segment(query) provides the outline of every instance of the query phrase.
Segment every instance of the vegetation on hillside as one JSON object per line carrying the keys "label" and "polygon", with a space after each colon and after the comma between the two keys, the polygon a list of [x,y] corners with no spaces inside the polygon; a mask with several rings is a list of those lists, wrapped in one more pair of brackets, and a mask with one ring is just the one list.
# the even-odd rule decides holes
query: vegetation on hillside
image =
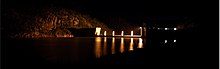
{"label": "vegetation on hillside", "polygon": [[3,29],[8,31],[5,31],[5,34],[6,32],[8,36],[15,38],[29,38],[48,37],[52,37],[65,36],[63,35],[68,36],[71,34],[70,31],[67,30],[67,28],[90,28],[101,27],[102,29],[101,33],[102,32],[105,30],[107,31],[111,31],[113,30],[109,28],[102,22],[101,22],[94,18],[91,18],[89,15],[83,14],[79,12],[68,9],[61,8],[47,7],[48,8],[34,9],[28,9],[24,11],[25,10],[10,9],[6,11],[7,12],[3,14],[3,17],[6,19],[3,19]]}

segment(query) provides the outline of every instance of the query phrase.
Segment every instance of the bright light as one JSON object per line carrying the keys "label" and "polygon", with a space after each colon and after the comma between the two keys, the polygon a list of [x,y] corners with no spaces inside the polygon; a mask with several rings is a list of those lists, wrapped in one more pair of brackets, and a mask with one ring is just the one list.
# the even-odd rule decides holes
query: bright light
{"label": "bright light", "polygon": [[161,28],[156,28],[159,30]]}
{"label": "bright light", "polygon": [[104,36],[106,36],[106,31],[104,31]]}
{"label": "bright light", "polygon": [[99,37],[101,29],[100,27],[96,27],[95,35],[98,35]]}
{"label": "bright light", "polygon": [[133,36],[133,31],[131,31],[131,36]]}
{"label": "bright light", "polygon": [[165,30],[168,30],[168,28],[165,28]]}
{"label": "bright light", "polygon": [[115,31],[113,31],[112,33],[113,37],[115,35]]}
{"label": "bright light", "polygon": [[142,29],[142,27],[139,28]]}
{"label": "bright light", "polygon": [[125,35],[124,34],[123,30],[121,33],[121,36]]}
{"label": "bright light", "polygon": [[165,40],[165,43],[167,43],[167,40]]}
{"label": "bright light", "polygon": [[176,40],[173,41],[176,42]]}
{"label": "bright light", "polygon": [[177,28],[174,28],[174,30],[177,30]]}

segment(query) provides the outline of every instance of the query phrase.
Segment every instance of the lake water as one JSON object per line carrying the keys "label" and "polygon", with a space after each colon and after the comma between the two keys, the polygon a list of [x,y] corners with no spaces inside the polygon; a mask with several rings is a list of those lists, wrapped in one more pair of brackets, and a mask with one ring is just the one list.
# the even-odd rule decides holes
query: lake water
{"label": "lake water", "polygon": [[[149,48],[153,48],[155,47],[148,45],[149,41],[147,42],[146,38],[137,38],[109,37],[74,37],[72,38],[50,38],[30,39],[16,39],[10,40],[6,42],[5,53],[7,58],[6,62],[8,62],[8,65],[15,65],[19,64],[24,65],[53,65],[84,64],[105,63],[127,63],[127,61],[122,61],[112,62],[119,58],[123,59],[128,57],[129,56],[124,54],[132,54],[137,52],[138,51],[143,50]],[[161,39],[157,44],[162,44],[157,46],[159,48],[175,48],[175,46],[171,46],[165,45],[170,43],[174,43],[172,40],[166,41]],[[113,57],[116,56],[118,57]]]}
{"label": "lake water", "polygon": [[103,57],[110,56],[117,54],[121,54],[135,51],[135,50],[144,48],[146,45],[146,39],[138,38],[130,38],[112,37],[76,37],[72,38],[51,38],[31,39],[22,39],[12,40],[6,45],[5,49],[7,56],[6,56],[8,60],[6,61],[10,64],[16,65],[17,64],[21,64],[23,63],[24,65],[29,64],[34,64],[48,65],[61,64],[82,64],[93,63],[97,60]]}
{"label": "lake water", "polygon": [[[146,64],[147,66],[158,65],[168,65],[181,66],[182,63],[186,63],[190,66],[189,64],[202,63],[201,60],[205,57],[200,57],[205,53],[203,48],[202,50],[201,42],[198,46],[199,37],[195,37],[196,34],[187,33],[171,34],[166,34],[162,32],[150,34],[145,38],[132,38],[110,37],[84,37],[62,38],[52,38],[30,39],[11,39],[3,41],[2,48],[2,55],[6,56],[1,58],[6,60],[2,60],[5,64],[4,66],[8,68],[16,66],[19,67],[23,67],[30,66],[35,67],[50,66],[54,67],[59,66],[73,66],[77,64]],[[183,36],[188,36],[188,38],[182,37]]]}

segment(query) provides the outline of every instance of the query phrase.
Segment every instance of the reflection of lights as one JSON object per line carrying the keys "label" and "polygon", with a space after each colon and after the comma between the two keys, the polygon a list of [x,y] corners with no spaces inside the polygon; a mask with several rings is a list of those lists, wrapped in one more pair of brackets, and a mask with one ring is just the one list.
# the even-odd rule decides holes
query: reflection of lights
{"label": "reflection of lights", "polygon": [[142,40],[143,42],[142,38],[139,38],[138,48],[143,48],[143,43]]}
{"label": "reflection of lights", "polygon": [[104,36],[104,42],[108,41],[107,40],[106,36],[105,38]]}
{"label": "reflection of lights", "polygon": [[131,36],[133,36],[133,31],[131,31]]}
{"label": "reflection of lights", "polygon": [[135,50],[133,48],[133,38],[131,38],[131,40],[129,50],[131,51]]}
{"label": "reflection of lights", "polygon": [[113,37],[115,35],[115,31],[113,31],[112,33]]}
{"label": "reflection of lights", "polygon": [[124,51],[124,38],[121,38],[120,48],[120,52],[123,53]]}
{"label": "reflection of lights", "polygon": [[122,37],[124,35],[124,31],[122,31],[121,34]]}
{"label": "reflection of lights", "polygon": [[111,51],[112,49],[112,54],[115,54],[115,38],[113,36],[112,41],[112,46]]}
{"label": "reflection of lights", "polygon": [[104,36],[106,36],[106,31],[104,31]]}
{"label": "reflection of lights", "polygon": [[99,58],[101,55],[101,37],[96,37],[95,40],[95,52],[96,58]]}
{"label": "reflection of lights", "polygon": [[99,37],[98,37],[94,40],[97,42],[101,42],[101,38]]}
{"label": "reflection of lights", "polygon": [[167,40],[165,40],[165,43],[167,43]]}
{"label": "reflection of lights", "polygon": [[168,30],[168,28],[165,28],[165,30]]}
{"label": "reflection of lights", "polygon": [[174,28],[174,30],[177,30],[177,28]]}
{"label": "reflection of lights", "polygon": [[104,37],[104,48],[103,46],[104,50],[102,51],[104,51],[104,55],[107,55],[107,39],[108,38]]}
{"label": "reflection of lights", "polygon": [[101,28],[100,27],[96,27],[96,29],[95,34],[99,36],[100,34]]}
{"label": "reflection of lights", "polygon": [[176,40],[173,41],[176,42]]}
{"label": "reflection of lights", "polygon": [[113,36],[112,40],[113,44],[115,42],[115,38]]}

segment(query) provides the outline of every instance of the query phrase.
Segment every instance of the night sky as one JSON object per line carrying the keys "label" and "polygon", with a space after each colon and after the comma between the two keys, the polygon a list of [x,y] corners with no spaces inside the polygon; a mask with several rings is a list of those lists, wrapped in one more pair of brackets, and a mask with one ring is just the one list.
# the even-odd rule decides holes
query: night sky
{"label": "night sky", "polygon": [[[216,22],[218,18],[218,0],[212,1],[201,1],[183,0],[179,1],[173,0],[165,0],[167,1],[161,0],[112,0],[3,0],[2,3],[2,9],[5,10],[3,9],[17,8],[25,10],[28,8],[36,8],[49,6],[56,7],[66,8],[78,11],[84,14],[88,14],[93,17],[96,18],[101,21],[106,22],[108,17],[117,18],[122,18],[129,22],[133,24],[142,24],[143,22],[147,22],[150,20],[174,20],[183,17],[193,18],[195,22],[193,23],[203,24],[206,28],[207,26],[206,22],[207,23],[214,23],[212,24],[208,24],[209,26],[208,27],[214,26],[218,26]],[[208,29],[203,29],[206,30]]]}
{"label": "night sky", "polygon": [[[125,0],[121,1],[117,0],[30,0],[3,0],[3,7],[8,8],[12,8],[10,7],[17,8],[25,8],[42,7],[49,6],[62,7],[72,9],[79,11],[83,13],[89,14],[97,18],[101,18],[102,16],[106,16],[121,17],[127,19],[125,20],[141,23],[147,19],[148,17],[155,16],[199,16],[197,15],[201,16],[199,12],[203,12],[204,10],[208,10],[212,11],[213,10],[208,7],[211,5],[207,6],[206,4],[211,4],[209,2],[205,2],[199,1],[200,2],[194,1],[189,1],[185,0],[181,1],[175,1],[167,0],[169,1],[149,0],[146,1],[142,0]],[[215,5],[214,3],[213,7]]]}

